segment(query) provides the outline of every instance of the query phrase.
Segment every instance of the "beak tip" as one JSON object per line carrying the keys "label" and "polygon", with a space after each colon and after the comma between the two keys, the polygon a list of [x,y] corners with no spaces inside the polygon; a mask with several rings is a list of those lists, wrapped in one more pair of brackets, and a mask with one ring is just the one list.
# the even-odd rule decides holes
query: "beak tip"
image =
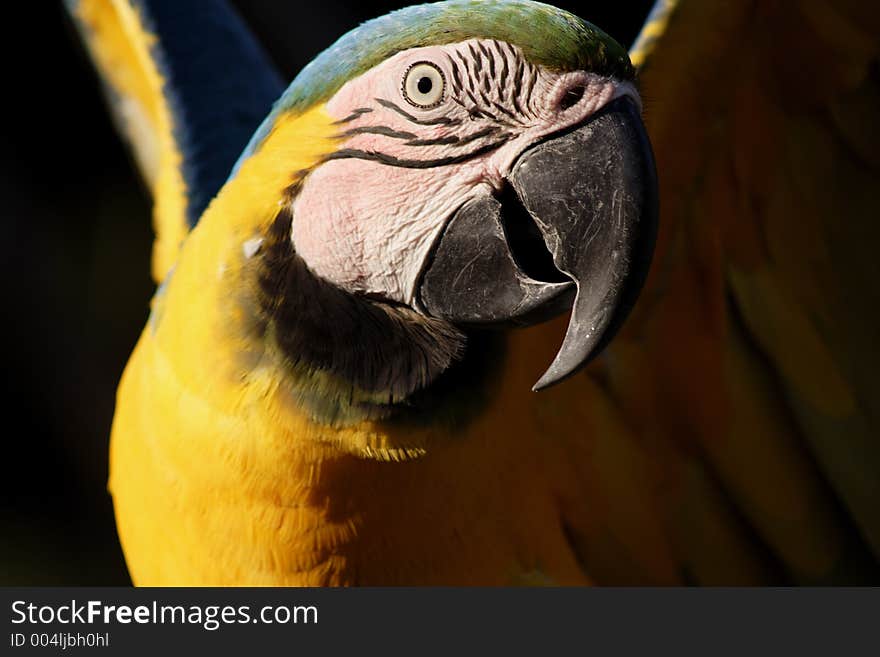
{"label": "beak tip", "polygon": [[531,388],[532,392],[540,392],[553,385],[553,380],[547,381],[546,379],[546,375],[540,378]]}
{"label": "beak tip", "polygon": [[541,392],[563,381],[582,368],[580,366],[564,368],[560,368],[554,363],[539,379],[532,387],[532,392]]}
{"label": "beak tip", "polygon": [[566,350],[563,348],[545,372],[532,387],[532,391],[536,392],[540,392],[549,388],[561,382],[581,369],[588,360],[588,354],[580,354],[576,356],[566,353]]}

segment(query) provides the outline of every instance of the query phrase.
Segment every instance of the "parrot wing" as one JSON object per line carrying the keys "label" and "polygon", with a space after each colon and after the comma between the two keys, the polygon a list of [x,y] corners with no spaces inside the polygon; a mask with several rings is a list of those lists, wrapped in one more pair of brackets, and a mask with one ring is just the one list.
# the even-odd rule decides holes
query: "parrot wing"
{"label": "parrot wing", "polygon": [[171,0],[66,0],[66,4],[101,78],[120,132],[127,138],[139,168],[153,196],[156,239],[153,252],[153,278],[159,283],[175,262],[179,246],[230,173],[233,164],[283,88],[281,78],[241,20],[225,2],[210,0],[186,4]]}
{"label": "parrot wing", "polygon": [[[656,573],[655,580],[706,583],[876,583],[880,553],[880,398],[876,379],[880,370],[880,226],[876,197],[880,178],[880,5],[857,1],[805,0],[799,3],[672,1],[658,1],[630,54],[640,73],[646,121],[656,153],[661,203],[660,232],[652,272],[630,321],[583,382],[593,435],[611,435],[617,446],[592,452],[598,479],[626,479],[630,506],[608,522],[619,550],[597,550],[597,559],[629,555],[629,572]],[[623,565],[611,563],[608,573],[621,572]]]}

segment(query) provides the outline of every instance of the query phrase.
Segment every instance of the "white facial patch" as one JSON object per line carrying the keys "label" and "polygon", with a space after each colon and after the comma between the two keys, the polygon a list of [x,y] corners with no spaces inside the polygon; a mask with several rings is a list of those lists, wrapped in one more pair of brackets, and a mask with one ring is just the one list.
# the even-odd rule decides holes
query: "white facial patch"
{"label": "white facial patch", "polygon": [[[296,250],[312,271],[351,292],[375,295],[409,305],[413,300],[415,287],[426,257],[426,251],[434,242],[446,220],[462,203],[476,195],[474,186],[461,179],[447,180],[441,176],[425,176],[423,171],[408,169],[399,170],[380,164],[349,159],[329,162],[311,174],[293,204],[292,238]],[[308,221],[298,221],[303,215]]]}
{"label": "white facial patch", "polygon": [[518,49],[495,40],[470,40],[458,44],[414,49],[399,53],[343,86],[326,106],[330,114],[337,119],[342,140],[338,150],[306,177],[293,204],[292,240],[296,251],[314,273],[353,293],[366,294],[413,306],[420,278],[434,246],[448,220],[466,201],[502,188],[506,176],[522,151],[546,136],[578,124],[619,95],[639,96],[631,85],[583,72],[554,72],[529,63]]}

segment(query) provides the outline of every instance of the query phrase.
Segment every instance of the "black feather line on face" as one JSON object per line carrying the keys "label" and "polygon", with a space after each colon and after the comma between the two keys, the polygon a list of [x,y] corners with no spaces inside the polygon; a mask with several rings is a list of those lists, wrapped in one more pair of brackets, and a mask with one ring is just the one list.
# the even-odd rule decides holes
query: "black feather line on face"
{"label": "black feather line on face", "polygon": [[412,140],[417,138],[416,134],[404,131],[399,131],[387,126],[375,125],[377,126],[364,126],[350,129],[341,134],[344,138],[366,133],[371,134],[376,134],[393,138]]}
{"label": "black feather line on face", "polygon": [[325,157],[323,161],[328,161],[340,159],[359,159],[378,162],[390,166],[404,168],[429,168],[461,163],[497,149],[509,139],[505,132],[499,139],[467,153],[428,160],[412,159],[403,159],[379,152],[342,148]]}
{"label": "black feather line on face", "polygon": [[433,119],[419,119],[391,101],[379,98],[375,98],[376,102],[385,107],[393,110],[411,122],[418,125],[457,125],[461,123],[460,120],[447,117],[440,117]]}
{"label": "black feather line on face", "polygon": [[449,62],[452,79],[452,91],[453,95],[459,95],[461,92],[463,87],[460,76],[458,64],[451,57],[447,57]]}
{"label": "black feather line on face", "polygon": [[454,54],[459,61],[464,72],[463,77],[469,91],[474,91],[474,76],[469,65],[468,61],[461,52],[457,51]]}
{"label": "black feather line on face", "polygon": [[[527,102],[531,97],[535,84],[538,78],[538,71],[530,62],[527,65],[529,75],[526,81],[526,85],[522,92],[522,96]],[[530,109],[529,114],[534,118],[536,118],[536,114],[534,110],[531,109],[533,105],[529,104],[528,106]]]}
{"label": "black feather line on face", "polygon": [[[474,108],[480,107],[480,103],[473,94],[470,90],[466,90],[465,92],[471,103]],[[481,108],[479,111],[485,115],[485,110]]]}
{"label": "black feather line on face", "polygon": [[522,59],[519,59],[516,71],[512,79],[513,87],[511,99],[514,107],[517,113],[524,116],[524,112],[518,101],[522,92],[522,87],[524,80],[524,65]]}
{"label": "black feather line on face", "polygon": [[482,71],[482,60],[472,44],[468,44],[468,48],[471,55],[473,64],[474,64],[476,77],[479,78]]}
{"label": "black feather line on face", "polygon": [[[509,117],[514,123],[520,126],[525,126],[524,122],[517,116],[512,112],[503,106],[493,101],[492,100],[491,104],[493,108]],[[498,121],[508,126],[512,124],[507,122]]]}
{"label": "black feather line on face", "polygon": [[[481,49],[484,53],[488,61],[490,78],[494,81],[496,74],[496,54],[494,48],[490,50],[485,48],[481,44]],[[497,42],[493,40],[492,42],[492,46],[497,47]]]}
{"label": "black feather line on face", "polygon": [[339,125],[347,123],[358,119],[361,115],[374,111],[370,108],[357,108],[351,112],[348,116],[342,119],[338,120],[334,122],[335,125]]}
{"label": "black feather line on face", "polygon": [[[405,143],[409,146],[452,145],[457,148],[473,142],[485,137],[492,136],[501,130],[496,126],[491,126],[460,137],[455,135],[430,139],[415,139]],[[509,134],[505,133],[501,136],[509,139]]]}
{"label": "black feather line on face", "polygon": [[509,72],[508,61],[506,55],[503,53],[501,53],[502,66],[501,71],[498,88],[502,91],[502,98],[504,98],[503,94],[503,90],[507,89],[507,80]]}
{"label": "black feather line on face", "polygon": [[487,50],[482,41],[477,41],[477,46],[484,59],[488,62],[490,61],[491,57],[488,50]]}

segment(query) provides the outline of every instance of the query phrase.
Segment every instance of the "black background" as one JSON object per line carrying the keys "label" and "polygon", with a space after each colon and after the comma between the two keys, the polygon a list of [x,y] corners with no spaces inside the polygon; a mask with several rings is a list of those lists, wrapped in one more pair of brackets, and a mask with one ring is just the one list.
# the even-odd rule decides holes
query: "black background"
{"label": "black background", "polygon": [[[111,124],[94,75],[59,2],[12,3],[18,15],[9,17],[4,30],[5,88],[0,146],[0,206],[3,212],[0,269],[3,314],[0,323],[4,378],[0,473],[0,585],[115,585],[129,582],[115,532],[111,502],[106,490],[108,440],[117,381],[146,319],[153,286],[149,273],[151,239],[149,200]],[[324,0],[298,4],[285,0],[237,0],[236,5],[288,79],[339,36],[361,22],[410,3]],[[651,0],[555,3],[597,24],[626,45],[632,42],[649,9]]]}

